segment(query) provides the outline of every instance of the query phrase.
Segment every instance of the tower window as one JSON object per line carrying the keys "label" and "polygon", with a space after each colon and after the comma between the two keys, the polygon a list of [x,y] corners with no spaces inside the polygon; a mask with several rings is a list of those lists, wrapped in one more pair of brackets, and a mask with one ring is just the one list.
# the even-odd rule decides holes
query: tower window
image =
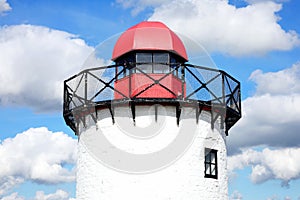
{"label": "tower window", "polygon": [[213,149],[205,148],[205,177],[208,178],[213,178],[217,179],[218,178],[218,174],[217,157],[217,150]]}
{"label": "tower window", "polygon": [[[137,67],[142,71],[146,73],[152,73],[152,54],[150,53],[137,53],[136,56]],[[140,73],[138,70],[137,73]]]}
{"label": "tower window", "polygon": [[136,53],[136,58],[137,68],[139,69],[141,69],[136,71],[140,74],[140,70],[142,71],[146,73],[167,73],[170,71],[169,62],[170,64],[169,57],[169,53],[164,53],[162,52],[158,53],[147,52],[143,53]]}
{"label": "tower window", "polygon": [[169,65],[169,54],[167,53],[154,53],[153,56],[153,64],[154,62],[153,68],[153,72],[156,73],[168,73],[170,69],[168,63]]}

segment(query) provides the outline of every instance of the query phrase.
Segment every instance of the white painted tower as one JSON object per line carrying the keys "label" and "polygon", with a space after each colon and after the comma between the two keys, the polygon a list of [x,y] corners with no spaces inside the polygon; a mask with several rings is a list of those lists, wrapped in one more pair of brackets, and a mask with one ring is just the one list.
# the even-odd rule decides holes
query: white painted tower
{"label": "white painted tower", "polygon": [[121,35],[115,45],[112,54],[113,65],[87,69],[65,81],[64,96],[64,117],[66,122],[78,136],[78,154],[76,199],[131,200],[222,200],[227,199],[227,184],[226,139],[228,131],[241,117],[240,89],[240,83],[224,71],[189,64],[185,46],[179,37],[165,25],[159,22],[143,22],[130,28]]}

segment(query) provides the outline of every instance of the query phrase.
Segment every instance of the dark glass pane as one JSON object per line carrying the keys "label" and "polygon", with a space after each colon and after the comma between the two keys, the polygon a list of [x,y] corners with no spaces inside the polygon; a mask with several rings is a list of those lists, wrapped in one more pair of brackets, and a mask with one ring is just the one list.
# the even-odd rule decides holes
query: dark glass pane
{"label": "dark glass pane", "polygon": [[153,56],[153,63],[161,63],[165,64],[169,63],[169,54],[167,53],[154,53]]}
{"label": "dark glass pane", "polygon": [[177,62],[177,60],[173,57],[171,55],[170,62],[172,64],[178,63]]}
{"label": "dark glass pane", "polygon": [[152,53],[137,53],[136,56],[136,62],[139,63],[152,63]]}
{"label": "dark glass pane", "polygon": [[209,162],[211,162],[211,158],[210,153],[207,153],[205,156],[205,162],[211,163]]}
{"label": "dark glass pane", "polygon": [[169,54],[167,53],[154,53],[153,56],[153,64],[154,62],[153,71],[155,73],[168,73],[169,71],[169,64],[168,66],[169,60]]}
{"label": "dark glass pane", "polygon": [[[152,73],[152,53],[137,53],[136,56],[137,68],[141,70],[146,73]],[[140,71],[136,70],[136,73],[141,73]],[[144,63],[146,64],[141,64]]]}

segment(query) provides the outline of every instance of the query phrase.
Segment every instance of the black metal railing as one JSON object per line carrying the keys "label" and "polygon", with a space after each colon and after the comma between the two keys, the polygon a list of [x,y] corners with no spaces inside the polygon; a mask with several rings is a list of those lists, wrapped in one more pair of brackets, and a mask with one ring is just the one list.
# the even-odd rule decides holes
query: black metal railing
{"label": "black metal railing", "polygon": [[[68,79],[64,81],[64,97],[63,112],[64,118],[68,126],[77,134],[78,126],[80,122],[86,125],[85,118],[89,114],[96,123],[98,117],[94,114],[98,109],[105,108],[109,108],[114,123],[114,116],[113,107],[119,104],[127,103],[131,107],[133,119],[135,116],[135,105],[148,103],[149,104],[171,104],[176,106],[176,113],[178,124],[182,106],[196,106],[196,115],[197,123],[202,110],[207,110],[211,111],[211,121],[212,127],[217,119],[221,118],[221,129],[225,123],[225,131],[227,135],[229,130],[241,117],[241,101],[240,82],[222,70],[213,69],[189,64],[170,64],[158,63],[156,64],[169,66],[169,70],[157,79],[153,78],[152,75],[145,72],[135,63],[127,63],[123,65],[113,65],[88,69],[84,70]],[[133,73],[140,73],[152,82],[136,94],[132,95],[131,86],[131,78]],[[174,98],[151,98],[139,97],[144,93],[156,85],[158,85],[166,91],[174,96]],[[177,94],[166,85],[163,84],[163,80],[169,76],[173,76],[181,80],[182,94]],[[115,82],[126,77],[128,75],[128,90],[122,91],[115,87]],[[115,94],[122,98],[115,99]]]}

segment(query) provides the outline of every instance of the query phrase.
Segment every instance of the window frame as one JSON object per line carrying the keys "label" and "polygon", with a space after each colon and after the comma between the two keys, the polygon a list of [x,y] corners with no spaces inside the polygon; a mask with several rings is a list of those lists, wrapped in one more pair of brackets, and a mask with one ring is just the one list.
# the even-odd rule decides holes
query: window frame
{"label": "window frame", "polygon": [[[124,68],[121,67],[125,67],[124,73],[120,74],[117,78],[117,80],[124,78],[131,74],[140,73],[138,74],[142,73],[136,68],[138,68],[147,74],[165,74],[170,72],[171,71],[174,76],[180,79],[181,77],[181,72],[180,67],[178,68],[179,63],[184,63],[179,57],[174,54],[170,52],[164,51],[134,51],[122,56],[122,57],[115,61],[117,65],[120,65],[119,69],[116,70],[116,74]],[[144,65],[142,62],[140,64],[137,60],[138,53],[139,54],[147,54],[151,55],[151,61],[148,66],[150,70],[151,71],[146,71],[138,67]],[[155,58],[153,57],[160,54],[165,54],[169,57],[168,58],[166,63],[162,62],[163,63],[154,63]],[[159,69],[159,65],[163,65],[163,69],[161,71],[156,69]],[[130,67],[130,68],[125,64],[128,63]],[[130,64],[134,63],[134,66]]]}
{"label": "window frame", "polygon": [[[205,178],[209,178],[218,179],[218,150],[215,149],[205,148],[204,163],[204,176]],[[214,161],[213,163],[212,156],[213,154],[214,156]],[[209,167],[209,173],[207,173],[208,169]],[[213,174],[213,170],[214,168],[215,172]]]}
{"label": "window frame", "polygon": [[[136,68],[138,68],[144,72],[146,73],[157,74],[165,74],[169,72],[170,72],[170,54],[166,52],[138,52],[135,54],[136,60]],[[156,56],[163,55],[164,53],[167,57],[167,61],[164,65],[164,63],[158,63],[154,62]],[[147,63],[149,62],[143,63],[144,62],[139,62],[138,56],[143,54],[147,55],[151,57],[151,62]],[[162,72],[157,72],[160,70],[157,70],[160,65],[166,68],[169,68],[166,70],[162,70]],[[146,69],[149,68],[148,71],[143,69],[142,70],[143,64]],[[135,73],[142,73],[138,71],[137,69]]]}

